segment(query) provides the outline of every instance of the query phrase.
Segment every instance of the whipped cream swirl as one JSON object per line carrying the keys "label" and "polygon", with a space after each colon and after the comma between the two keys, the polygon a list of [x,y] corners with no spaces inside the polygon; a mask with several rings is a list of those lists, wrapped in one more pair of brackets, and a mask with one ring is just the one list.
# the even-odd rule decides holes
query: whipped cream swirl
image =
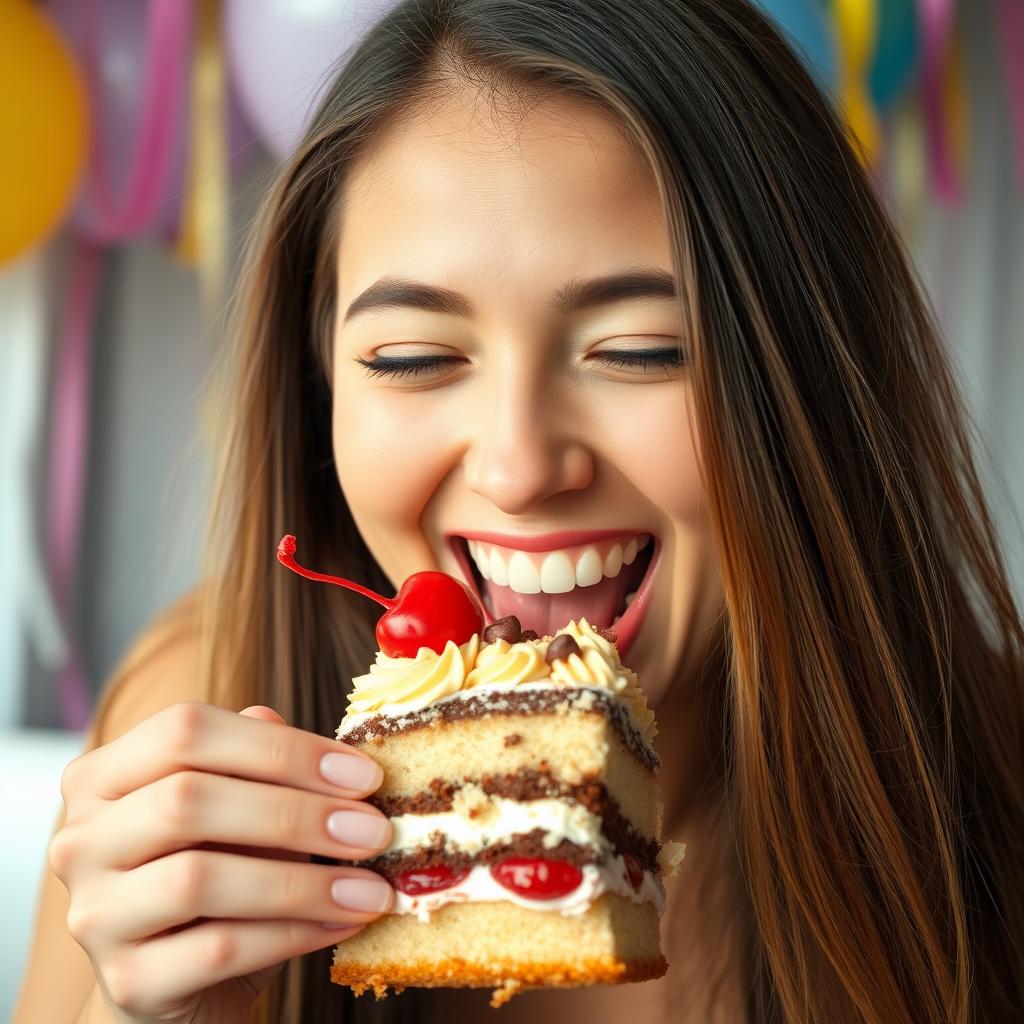
{"label": "whipped cream swirl", "polygon": [[449,640],[441,654],[422,646],[414,658],[393,658],[379,651],[368,673],[354,678],[346,716],[367,712],[402,713],[420,709],[463,688],[467,674],[475,662],[480,644],[480,635],[475,634],[461,646]]}
{"label": "whipped cream swirl", "polygon": [[355,677],[345,719],[370,713],[401,714],[418,710],[461,691],[471,691],[485,687],[504,687],[545,683],[567,687],[592,687],[608,691],[627,704],[638,727],[649,740],[657,734],[653,716],[635,673],[622,665],[615,645],[598,633],[585,618],[572,621],[554,635],[571,635],[581,652],[549,664],[545,657],[553,636],[511,644],[502,639],[484,644],[478,634],[459,647],[450,640],[441,654],[422,646],[414,658],[392,658],[379,651],[369,673]]}

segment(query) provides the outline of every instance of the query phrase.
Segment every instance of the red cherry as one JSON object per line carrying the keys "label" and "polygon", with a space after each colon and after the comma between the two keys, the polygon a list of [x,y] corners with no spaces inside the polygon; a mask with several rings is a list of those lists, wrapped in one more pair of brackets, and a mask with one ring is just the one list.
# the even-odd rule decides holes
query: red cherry
{"label": "red cherry", "polygon": [[565,895],[577,888],[582,883],[582,872],[580,868],[565,861],[518,857],[511,857],[491,866],[491,875],[504,887],[525,897],[538,900],[551,900]]}
{"label": "red cherry", "polygon": [[453,886],[467,876],[468,869],[456,870],[444,865],[438,865],[432,867],[408,870],[395,876],[392,882],[394,888],[408,895],[413,896],[444,890]]}
{"label": "red cherry", "polygon": [[477,599],[466,585],[449,575],[438,571],[423,571],[415,573],[406,579],[395,598],[386,598],[365,587],[341,578],[305,569],[295,561],[296,541],[293,535],[285,535],[279,543],[277,553],[278,560],[293,571],[309,579],[331,583],[354,591],[372,599],[388,609],[378,622],[375,635],[382,652],[391,657],[414,657],[422,646],[441,654],[449,640],[461,645],[483,629],[484,618]]}
{"label": "red cherry", "polygon": [[636,858],[628,853],[623,853],[623,859],[625,863],[627,876],[634,889],[639,890],[643,880],[644,872]]}

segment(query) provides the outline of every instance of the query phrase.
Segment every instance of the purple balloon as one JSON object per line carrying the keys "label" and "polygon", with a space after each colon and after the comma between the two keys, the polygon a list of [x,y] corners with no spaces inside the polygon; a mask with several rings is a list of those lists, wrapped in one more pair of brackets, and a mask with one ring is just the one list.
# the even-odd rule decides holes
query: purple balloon
{"label": "purple balloon", "polygon": [[227,0],[223,16],[229,68],[244,109],[266,145],[281,159],[293,152],[339,61],[354,48],[362,36],[394,6],[394,0],[306,0],[301,4],[291,0]]}

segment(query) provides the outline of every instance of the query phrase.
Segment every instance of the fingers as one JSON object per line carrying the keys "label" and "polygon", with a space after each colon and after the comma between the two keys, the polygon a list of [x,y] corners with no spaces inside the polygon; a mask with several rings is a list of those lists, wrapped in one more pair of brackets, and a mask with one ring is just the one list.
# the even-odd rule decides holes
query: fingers
{"label": "fingers", "polygon": [[156,1016],[166,1007],[225,980],[263,970],[290,958],[342,941],[359,931],[362,924],[337,931],[325,930],[322,925],[295,921],[274,922],[270,921],[251,922],[209,921],[123,950],[103,968],[104,983],[111,999],[125,1012],[141,1017]]}
{"label": "fingers", "polygon": [[273,722],[280,724],[286,724],[285,719],[273,709],[266,706],[256,705],[244,709],[238,714],[248,717]]}
{"label": "fingers", "polygon": [[[148,863],[134,870],[107,875],[100,891],[82,896],[69,915],[69,926],[84,934],[74,936],[97,948],[137,942],[200,918],[258,921],[275,920],[307,921],[317,925],[362,926],[392,907],[394,893],[390,885],[378,875],[360,868],[277,861],[203,850],[185,850]],[[103,909],[114,905],[121,910],[113,915]]]}
{"label": "fingers", "polygon": [[127,870],[169,853],[206,842],[277,849],[347,860],[361,860],[375,855],[392,841],[392,827],[387,817],[366,802],[337,797],[332,798],[297,789],[194,771],[183,771],[165,777],[95,811],[87,827],[90,842],[83,842],[78,870],[100,867]]}
{"label": "fingers", "polygon": [[244,716],[199,701],[177,703],[155,714],[115,740],[70,762],[61,781],[69,820],[95,806],[95,799],[115,800],[175,772],[189,769],[242,777],[334,796],[363,797],[374,791],[383,779],[380,767],[366,755],[342,743],[262,717],[268,709]]}

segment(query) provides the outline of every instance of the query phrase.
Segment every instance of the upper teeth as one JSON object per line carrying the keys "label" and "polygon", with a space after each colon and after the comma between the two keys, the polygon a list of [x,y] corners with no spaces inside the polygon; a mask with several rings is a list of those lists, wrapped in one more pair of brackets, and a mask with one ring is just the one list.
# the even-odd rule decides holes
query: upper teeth
{"label": "upper teeth", "polygon": [[497,546],[473,540],[468,541],[469,551],[477,568],[485,579],[523,594],[546,593],[550,594],[567,593],[575,588],[596,585],[603,577],[612,578],[619,574],[624,565],[630,565],[651,538],[645,533],[624,542],[603,543],[542,552],[536,554]]}

